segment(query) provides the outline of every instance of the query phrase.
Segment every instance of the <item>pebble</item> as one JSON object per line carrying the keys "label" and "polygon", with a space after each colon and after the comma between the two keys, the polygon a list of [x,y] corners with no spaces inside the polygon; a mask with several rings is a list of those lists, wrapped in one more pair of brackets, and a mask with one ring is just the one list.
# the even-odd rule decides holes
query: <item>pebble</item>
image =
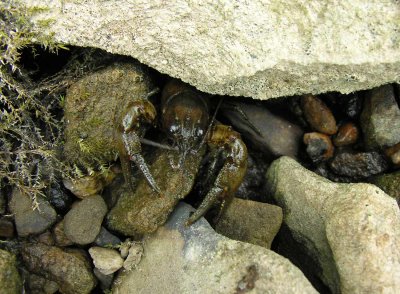
{"label": "pebble", "polygon": [[330,109],[326,106],[324,102],[317,97],[312,95],[306,95],[301,97],[301,106],[305,117],[311,128],[316,131],[324,134],[331,135],[335,134],[337,131],[336,121]]}
{"label": "pebble", "polygon": [[77,244],[83,245],[91,243],[95,240],[100,231],[103,219],[107,212],[107,207],[102,197],[98,195],[94,195],[74,203],[70,211],[64,216],[64,232],[68,239]]}
{"label": "pebble", "polygon": [[400,211],[395,200],[373,185],[364,183],[356,184],[340,184],[334,183],[311,172],[289,157],[282,157],[273,162],[266,175],[267,183],[276,202],[283,209],[285,226],[289,228],[293,237],[304,247],[307,255],[317,262],[314,268],[314,272],[330,289],[332,293],[397,293],[400,288],[400,257],[398,249],[400,245]]}
{"label": "pebble", "polygon": [[71,196],[62,189],[62,188],[52,186],[54,187],[50,187],[50,188],[46,195],[49,202],[56,211],[61,214],[65,214],[68,210],[73,201],[73,197],[71,194]]}
{"label": "pebble", "polygon": [[13,294],[22,293],[22,283],[21,278],[18,272],[17,267],[16,259],[14,255],[7,251],[0,249],[0,289],[2,294]]}
{"label": "pebble", "polygon": [[55,241],[50,231],[47,231],[41,234],[37,237],[37,241],[46,245],[53,246],[55,243]]}
{"label": "pebble", "polygon": [[349,153],[345,152],[343,153],[337,154],[329,164],[330,169],[336,174],[343,176],[352,177],[356,179],[364,178],[384,172],[388,168],[388,164],[384,156],[377,152],[369,152]]}
{"label": "pebble", "polygon": [[92,247],[89,249],[89,253],[92,259],[95,266],[101,273],[105,275],[109,275],[119,270],[123,266],[124,262],[120,255],[116,250],[108,248],[98,247]]}
{"label": "pebble", "polygon": [[395,99],[394,90],[392,85],[386,85],[370,90],[366,96],[360,122],[364,137],[364,142],[368,150],[371,150],[375,148],[384,148],[395,145],[400,142],[400,109]]}
{"label": "pebble", "polygon": [[62,220],[56,224],[53,229],[53,235],[55,242],[57,246],[64,247],[69,246],[75,244],[65,235],[64,226],[64,220]]}
{"label": "pebble", "polygon": [[98,194],[108,185],[112,182],[116,175],[110,169],[109,171],[100,173],[101,172],[94,172],[93,174],[79,178],[74,179],[68,178],[63,179],[63,183],[65,187],[69,190],[77,197],[83,199],[90,196]]}
{"label": "pebble", "polygon": [[64,250],[58,247],[45,245],[40,243],[35,244],[31,243],[27,243],[22,246],[21,252],[23,260],[29,271],[40,275],[50,280],[55,281],[58,285],[61,293],[68,294],[89,294],[96,284],[96,280],[93,274],[89,261],[83,251],[75,249],[76,250]]}
{"label": "pebble", "polygon": [[12,213],[14,214],[15,218],[16,229],[19,236],[24,237],[31,235],[39,234],[45,231],[55,223],[57,215],[56,211],[52,207],[44,198],[38,195],[37,198],[37,202],[39,203],[39,207],[35,209],[32,208],[32,201],[29,196],[24,194],[20,191],[18,189],[14,189],[12,193],[11,200],[9,206]]}
{"label": "pebble", "polygon": [[190,226],[185,226],[186,221],[193,209],[188,205],[181,202],[171,215],[167,223],[153,234],[147,236],[143,243],[145,256],[137,266],[135,270],[120,272],[114,281],[112,293],[119,294],[132,293],[132,289],[140,289],[141,293],[182,293],[186,294],[215,293],[237,293],[238,286],[249,285],[242,290],[252,293],[317,293],[300,270],[287,259],[268,249],[255,245],[229,239],[216,233],[203,218]]}
{"label": "pebble", "polygon": [[319,162],[324,161],[332,157],[334,153],[334,147],[329,136],[315,132],[310,133],[306,133],[303,137],[303,141],[306,145],[306,152],[313,162]]}
{"label": "pebble", "polygon": [[298,153],[301,137],[303,132],[300,127],[272,113],[264,107],[253,103],[234,102],[224,103],[221,107],[221,111],[235,129],[257,149],[272,156],[277,157],[284,155],[290,156],[296,158]]}
{"label": "pebble", "polygon": [[385,150],[385,154],[389,157],[393,165],[397,167],[400,167],[400,143],[397,144]]}
{"label": "pebble", "polygon": [[230,204],[226,207],[215,228],[215,231],[229,238],[265,247],[270,249],[273,240],[281,227],[283,217],[282,210],[279,206],[248,200],[234,198]]}
{"label": "pebble", "polygon": [[93,271],[94,274],[100,283],[100,286],[104,293],[108,293],[105,291],[108,291],[110,288],[114,279],[114,274],[105,275],[100,272],[97,268],[94,268]]}
{"label": "pebble", "polygon": [[359,132],[357,127],[354,123],[350,122],[344,124],[339,127],[338,132],[333,140],[334,145],[338,147],[343,146],[351,145],[357,142],[359,136]]}
{"label": "pebble", "polygon": [[13,238],[14,236],[14,225],[12,221],[8,218],[5,217],[1,217],[0,220],[0,237],[5,238]]}
{"label": "pebble", "polygon": [[94,244],[101,247],[114,246],[119,245],[121,242],[121,240],[117,237],[109,232],[108,230],[103,227],[101,227],[100,231],[94,242]]}

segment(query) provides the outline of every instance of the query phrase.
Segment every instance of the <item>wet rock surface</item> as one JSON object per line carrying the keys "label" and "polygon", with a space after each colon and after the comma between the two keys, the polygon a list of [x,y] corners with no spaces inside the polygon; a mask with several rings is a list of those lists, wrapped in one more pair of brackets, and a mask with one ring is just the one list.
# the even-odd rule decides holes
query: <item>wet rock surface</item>
{"label": "wet rock surface", "polygon": [[267,249],[242,242],[234,241],[215,233],[205,220],[201,219],[190,227],[185,227],[184,223],[192,210],[188,205],[180,204],[171,216],[168,222],[154,234],[147,237],[144,243],[144,250],[145,254],[137,268],[119,275],[113,285],[112,293],[127,293],[134,288],[139,289],[144,293],[236,293],[240,291],[252,291],[256,293],[317,293],[299,270],[287,260]]}
{"label": "wet rock surface", "polygon": [[96,238],[100,231],[103,219],[107,212],[107,207],[102,197],[98,195],[94,195],[79,201],[75,202],[70,211],[64,216],[64,232],[68,239],[77,244],[81,244],[82,245],[92,243]]}
{"label": "wet rock surface", "polygon": [[361,125],[364,136],[365,144],[367,148],[383,148],[392,146],[400,142],[400,109],[395,99],[395,95],[393,85],[385,85],[369,91],[365,99],[363,111],[361,117]]}
{"label": "wet rock surface", "polygon": [[171,157],[175,163],[179,160],[179,155],[174,152],[173,153],[158,149],[156,159],[150,166],[150,170],[164,194],[162,197],[157,196],[149,186],[145,179],[141,178],[136,189],[133,193],[126,185],[121,189],[120,196],[117,203],[107,216],[107,221],[109,228],[115,230],[128,236],[139,236],[143,234],[153,232],[161,225],[165,222],[179,200],[185,197],[193,187],[195,178],[201,161],[201,157],[196,155],[188,154],[184,165],[179,169],[174,169],[170,164]]}
{"label": "wet rock surface", "polygon": [[41,233],[48,229],[51,225],[55,223],[57,214],[56,212],[49,203],[49,202],[40,196],[37,197],[38,207],[33,207],[33,203],[31,198],[17,189],[14,189],[12,195],[11,199],[9,204],[11,212],[15,215],[15,223],[17,232],[20,237],[24,237]]}
{"label": "wet rock surface", "polygon": [[57,283],[62,293],[71,294],[79,294],[90,293],[96,284],[96,280],[92,273],[90,264],[87,258],[81,251],[77,250],[66,251],[54,246],[49,246],[42,244],[32,244],[28,243],[23,246],[21,253],[25,264],[29,270]]}
{"label": "wet rock surface", "polygon": [[382,292],[395,293],[400,286],[400,255],[398,249],[400,242],[400,212],[396,202],[377,187],[367,184],[335,184],[307,170],[293,160],[287,157],[283,157],[273,162],[267,173],[267,180],[276,201],[284,210],[284,222],[293,234],[294,238],[308,249],[308,254],[316,259],[322,271],[316,273],[330,288],[333,293],[351,293]]}
{"label": "wet rock surface", "polygon": [[16,264],[16,260],[15,256],[7,251],[0,249],[0,285],[1,293],[8,294],[12,294],[21,293],[22,289],[22,281],[17,269]]}
{"label": "wet rock surface", "polygon": [[281,208],[274,205],[236,198],[235,197],[225,210],[218,222],[215,228],[216,232],[229,238],[265,247],[270,249],[272,241],[279,230],[281,225],[283,216]]}
{"label": "wet rock surface", "polygon": [[388,164],[384,156],[377,152],[371,152],[349,153],[345,152],[336,155],[329,165],[333,172],[339,175],[357,178],[365,178],[373,175],[378,174],[384,171],[388,168]]}

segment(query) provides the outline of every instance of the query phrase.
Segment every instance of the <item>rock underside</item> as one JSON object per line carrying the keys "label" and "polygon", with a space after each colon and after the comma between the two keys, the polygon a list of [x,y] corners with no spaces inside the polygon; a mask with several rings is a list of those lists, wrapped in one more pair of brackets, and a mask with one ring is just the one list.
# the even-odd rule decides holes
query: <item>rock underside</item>
{"label": "rock underside", "polygon": [[400,64],[400,7],[395,0],[382,2],[378,0],[368,1],[302,1],[288,2],[275,1],[227,2],[218,1],[207,2],[129,0],[119,1],[44,1],[31,0],[23,2],[29,6],[47,7],[41,14],[36,14],[33,20],[38,24],[44,20],[51,20],[51,26],[44,28],[38,25],[38,30],[52,34],[57,42],[79,46],[100,48],[112,53],[131,56],[161,72],[180,79],[205,92],[262,99],[308,93],[320,93],[330,91],[348,93],[400,80],[399,68]]}

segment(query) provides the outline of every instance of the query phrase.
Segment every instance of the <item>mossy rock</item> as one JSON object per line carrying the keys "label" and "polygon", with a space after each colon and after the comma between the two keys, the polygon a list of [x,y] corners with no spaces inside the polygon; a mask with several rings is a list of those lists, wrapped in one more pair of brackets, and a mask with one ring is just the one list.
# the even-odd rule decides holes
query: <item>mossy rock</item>
{"label": "mossy rock", "polygon": [[79,80],[70,87],[67,92],[65,102],[65,138],[64,155],[66,160],[71,163],[75,163],[85,166],[93,166],[115,160],[118,155],[118,150],[115,138],[118,134],[118,128],[121,123],[122,116],[132,101],[142,98],[146,98],[149,92],[153,89],[153,85],[146,71],[139,63],[117,63],[100,70],[93,72]]}
{"label": "mossy rock", "polygon": [[15,256],[7,251],[0,249],[0,285],[1,293],[6,294],[11,294],[22,293],[22,284],[21,279],[16,266],[16,261]]}
{"label": "mossy rock", "polygon": [[380,175],[375,177],[371,179],[371,183],[375,184],[377,186],[385,192],[390,196],[393,197],[400,205],[400,171],[397,171],[397,172]]}

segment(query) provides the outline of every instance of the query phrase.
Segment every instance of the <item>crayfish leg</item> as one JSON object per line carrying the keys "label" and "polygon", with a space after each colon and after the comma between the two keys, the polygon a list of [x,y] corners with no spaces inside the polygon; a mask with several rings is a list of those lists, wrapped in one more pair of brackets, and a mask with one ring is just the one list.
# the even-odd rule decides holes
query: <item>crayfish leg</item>
{"label": "crayfish leg", "polygon": [[208,140],[208,144],[211,149],[218,148],[223,148],[226,153],[226,159],[213,185],[197,209],[189,218],[185,224],[189,225],[195,222],[202,216],[218,201],[225,203],[227,199],[232,198],[242,182],[247,170],[247,158],[248,156],[247,149],[239,134],[227,126],[219,124],[213,127],[213,130]]}

